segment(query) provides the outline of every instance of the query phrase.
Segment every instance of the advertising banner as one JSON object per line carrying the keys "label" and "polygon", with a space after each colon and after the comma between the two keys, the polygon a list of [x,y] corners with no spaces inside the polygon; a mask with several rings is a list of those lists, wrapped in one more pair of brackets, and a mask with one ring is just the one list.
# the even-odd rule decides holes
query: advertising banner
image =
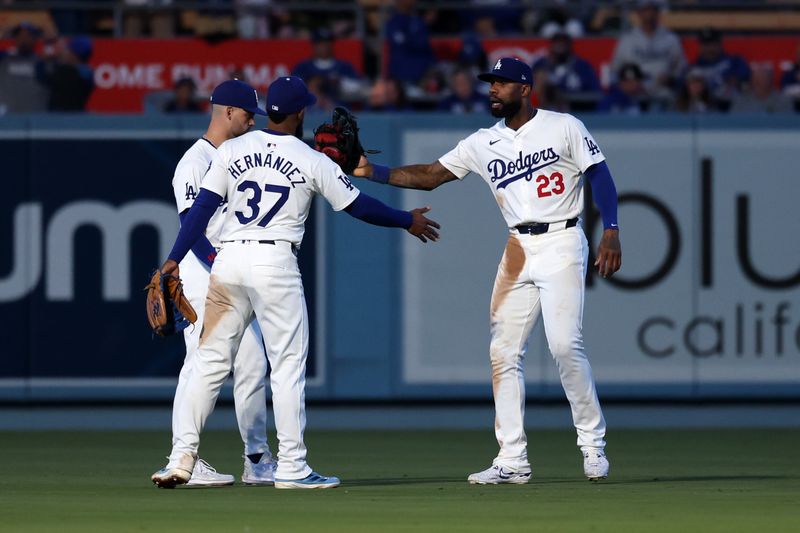
{"label": "advertising banner", "polygon": [[[307,40],[229,40],[214,44],[198,39],[159,40],[155,39],[97,39],[91,63],[94,69],[96,87],[88,106],[90,111],[107,112],[140,112],[143,108],[143,98],[148,92],[171,91],[175,81],[186,76],[195,80],[200,94],[208,95],[217,84],[236,75],[263,92],[275,77],[288,75],[298,63],[311,57],[311,43]],[[351,62],[358,72],[362,66],[362,42],[353,39],[336,41],[334,45],[336,57]]]}
{"label": "advertising banner", "polygon": [[[67,139],[58,132],[36,134],[36,139],[0,139],[0,155],[6,164],[6,209],[0,219],[3,246],[0,263],[0,398],[92,397],[141,398],[148,395],[148,387],[158,399],[170,399],[185,354],[182,334],[164,338],[152,337],[145,313],[145,288],[151,273],[168,255],[180,225],[170,182],[177,162],[196,137],[175,131],[127,131],[112,130],[70,131]],[[311,325],[316,323],[315,215],[308,220],[300,258]],[[309,383],[317,383],[319,365],[312,345],[308,366]],[[161,134],[172,138],[157,138]]]}

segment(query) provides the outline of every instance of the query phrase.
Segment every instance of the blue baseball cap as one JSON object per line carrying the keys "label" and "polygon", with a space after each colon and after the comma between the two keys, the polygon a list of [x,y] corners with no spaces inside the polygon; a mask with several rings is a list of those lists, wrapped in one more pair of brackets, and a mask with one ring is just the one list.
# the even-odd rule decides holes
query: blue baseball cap
{"label": "blue baseball cap", "polygon": [[533,80],[531,67],[523,61],[513,57],[504,57],[497,60],[491,71],[479,75],[478,79],[488,82],[492,82],[495,78],[499,78],[528,85],[532,85]]}
{"label": "blue baseball cap", "polygon": [[301,78],[294,76],[280,77],[273,81],[268,90],[267,101],[267,107],[268,111],[284,114],[292,114],[300,112],[303,109],[316,103],[317,99],[314,95],[309,92],[307,86]]}
{"label": "blue baseball cap", "polygon": [[84,62],[88,61],[90,59],[93,52],[93,46],[92,41],[90,38],[83,36],[72,37],[68,44],[67,48],[79,59]]}
{"label": "blue baseball cap", "polygon": [[237,79],[225,81],[218,85],[214,90],[210,98],[210,102],[215,105],[220,105],[240,108],[251,113],[261,115],[266,115],[267,113],[258,107],[258,97],[257,92],[253,87],[246,83]]}

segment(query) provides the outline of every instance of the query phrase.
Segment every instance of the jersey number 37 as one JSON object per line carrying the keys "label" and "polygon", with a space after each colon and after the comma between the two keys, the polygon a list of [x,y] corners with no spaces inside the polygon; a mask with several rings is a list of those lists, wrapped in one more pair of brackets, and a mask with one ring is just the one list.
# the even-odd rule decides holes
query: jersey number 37
{"label": "jersey number 37", "polygon": [[[242,211],[236,211],[235,214],[237,218],[242,225],[248,224],[258,218],[261,211],[262,190],[258,183],[249,180],[241,182],[238,186],[237,191],[245,193],[248,189],[252,192],[252,196],[248,199],[246,204],[250,211],[247,215]],[[289,197],[290,187],[269,184],[265,184],[263,191],[279,195],[277,200],[257,224],[259,227],[266,227],[271,220],[286,203]]]}

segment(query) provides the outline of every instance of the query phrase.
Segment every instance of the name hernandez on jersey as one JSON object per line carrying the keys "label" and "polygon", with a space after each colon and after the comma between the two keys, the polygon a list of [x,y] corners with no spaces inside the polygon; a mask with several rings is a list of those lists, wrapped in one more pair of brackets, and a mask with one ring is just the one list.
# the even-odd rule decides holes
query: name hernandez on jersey
{"label": "name hernandez on jersey", "polygon": [[478,173],[490,187],[509,228],[521,224],[539,222],[556,222],[578,217],[583,210],[583,172],[591,166],[606,159],[600,149],[581,121],[571,115],[538,109],[536,115],[518,130],[508,129],[503,118],[490,128],[481,129],[459,142],[455,148],[440,158],[439,162],[461,180],[470,172]]}
{"label": "name hernandez on jersey", "polygon": [[229,199],[220,236],[221,241],[246,240],[284,240],[299,245],[302,240],[305,222],[310,211],[311,202],[316,194],[321,194],[336,211],[344,209],[361,193],[343,173],[340,167],[296,137],[266,130],[257,130],[225,142],[218,149],[212,161],[211,166],[202,183],[202,187]]}
{"label": "name hernandez on jersey", "polygon": [[[198,194],[204,177],[210,166],[216,150],[212,143],[202,137],[196,141],[185,153],[177,165],[172,181],[173,190],[179,214],[191,208]],[[210,220],[205,233],[212,246],[219,248],[220,244],[219,236],[223,221],[226,202],[224,200]]]}

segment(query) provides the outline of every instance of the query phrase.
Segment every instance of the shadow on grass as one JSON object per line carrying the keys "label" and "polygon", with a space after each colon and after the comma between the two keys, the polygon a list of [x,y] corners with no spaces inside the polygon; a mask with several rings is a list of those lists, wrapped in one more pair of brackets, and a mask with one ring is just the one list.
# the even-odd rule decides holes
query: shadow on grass
{"label": "shadow on grass", "polygon": [[442,477],[404,477],[400,478],[378,478],[356,479],[344,479],[341,486],[381,486],[402,485],[425,484],[460,483],[466,483],[466,478]]}
{"label": "shadow on grass", "polygon": [[[567,484],[624,485],[663,483],[708,482],[728,482],[784,480],[794,479],[794,476],[766,475],[761,476],[751,475],[720,475],[716,476],[664,476],[642,479],[605,480],[594,482],[579,478],[566,479],[562,478],[532,478],[530,485]],[[347,479],[342,482],[342,486],[388,486],[426,484],[447,484],[452,483],[467,484],[466,478],[444,477],[405,477],[401,478],[379,478]]]}
{"label": "shadow on grass", "polygon": [[643,479],[607,480],[596,482],[600,484],[616,485],[637,484],[663,483],[678,482],[703,482],[716,481],[721,482],[754,481],[786,480],[794,478],[792,476],[774,475],[710,475],[706,476],[660,476]]}

